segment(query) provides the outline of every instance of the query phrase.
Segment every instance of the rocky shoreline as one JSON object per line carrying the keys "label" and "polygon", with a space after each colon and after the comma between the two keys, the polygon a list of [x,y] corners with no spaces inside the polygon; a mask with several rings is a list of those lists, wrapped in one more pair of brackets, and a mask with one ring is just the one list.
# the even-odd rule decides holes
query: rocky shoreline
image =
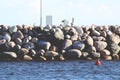
{"label": "rocky shoreline", "polygon": [[82,26],[61,26],[63,25],[57,26],[47,26],[43,27],[37,26],[33,26],[21,25],[23,26],[18,25],[12,26],[0,25],[0,61],[29,61],[33,60],[38,61],[57,60],[62,60],[81,59],[90,60],[100,58],[100,59],[109,60],[119,60],[120,56],[120,26],[109,25],[103,26],[98,26],[94,25],[81,27]]}

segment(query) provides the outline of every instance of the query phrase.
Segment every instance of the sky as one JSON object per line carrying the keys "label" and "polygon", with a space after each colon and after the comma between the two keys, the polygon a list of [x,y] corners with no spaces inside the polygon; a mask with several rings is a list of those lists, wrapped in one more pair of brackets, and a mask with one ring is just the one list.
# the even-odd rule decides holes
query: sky
{"label": "sky", "polygon": [[[70,24],[72,20],[73,17],[75,20],[75,25],[90,25],[94,24],[99,25],[107,25],[105,24],[114,25],[120,25],[120,0],[42,0],[42,16],[43,20],[42,21],[42,25],[45,26],[46,24],[46,17],[47,15],[51,15],[53,18],[53,24],[55,25],[59,25],[63,19],[65,19],[69,21]],[[20,25],[24,24],[29,25],[34,25],[32,24],[39,25],[40,23],[40,0],[0,0],[0,24],[11,25]]]}

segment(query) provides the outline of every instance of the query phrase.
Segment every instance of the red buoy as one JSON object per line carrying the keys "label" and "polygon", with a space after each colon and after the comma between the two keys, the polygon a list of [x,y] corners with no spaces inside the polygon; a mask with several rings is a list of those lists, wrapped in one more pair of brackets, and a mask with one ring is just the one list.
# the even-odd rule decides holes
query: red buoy
{"label": "red buoy", "polygon": [[101,62],[98,58],[95,64],[96,65],[101,66]]}

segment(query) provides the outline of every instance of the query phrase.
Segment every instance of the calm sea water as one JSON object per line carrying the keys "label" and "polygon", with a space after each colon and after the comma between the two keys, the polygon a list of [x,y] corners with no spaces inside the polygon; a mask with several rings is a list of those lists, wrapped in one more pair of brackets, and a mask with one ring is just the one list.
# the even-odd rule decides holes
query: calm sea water
{"label": "calm sea water", "polygon": [[56,61],[38,62],[33,62],[35,61],[29,62],[0,62],[0,80],[120,80],[120,61],[102,61],[102,66],[97,66],[95,65],[95,61],[84,61],[79,60],[77,61]]}

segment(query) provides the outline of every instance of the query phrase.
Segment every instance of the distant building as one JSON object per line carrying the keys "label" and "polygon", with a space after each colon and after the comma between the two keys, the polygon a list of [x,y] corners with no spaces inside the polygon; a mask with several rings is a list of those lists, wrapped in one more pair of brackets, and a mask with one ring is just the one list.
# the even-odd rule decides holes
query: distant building
{"label": "distant building", "polygon": [[52,25],[52,16],[50,15],[48,16],[46,16],[46,25]]}

